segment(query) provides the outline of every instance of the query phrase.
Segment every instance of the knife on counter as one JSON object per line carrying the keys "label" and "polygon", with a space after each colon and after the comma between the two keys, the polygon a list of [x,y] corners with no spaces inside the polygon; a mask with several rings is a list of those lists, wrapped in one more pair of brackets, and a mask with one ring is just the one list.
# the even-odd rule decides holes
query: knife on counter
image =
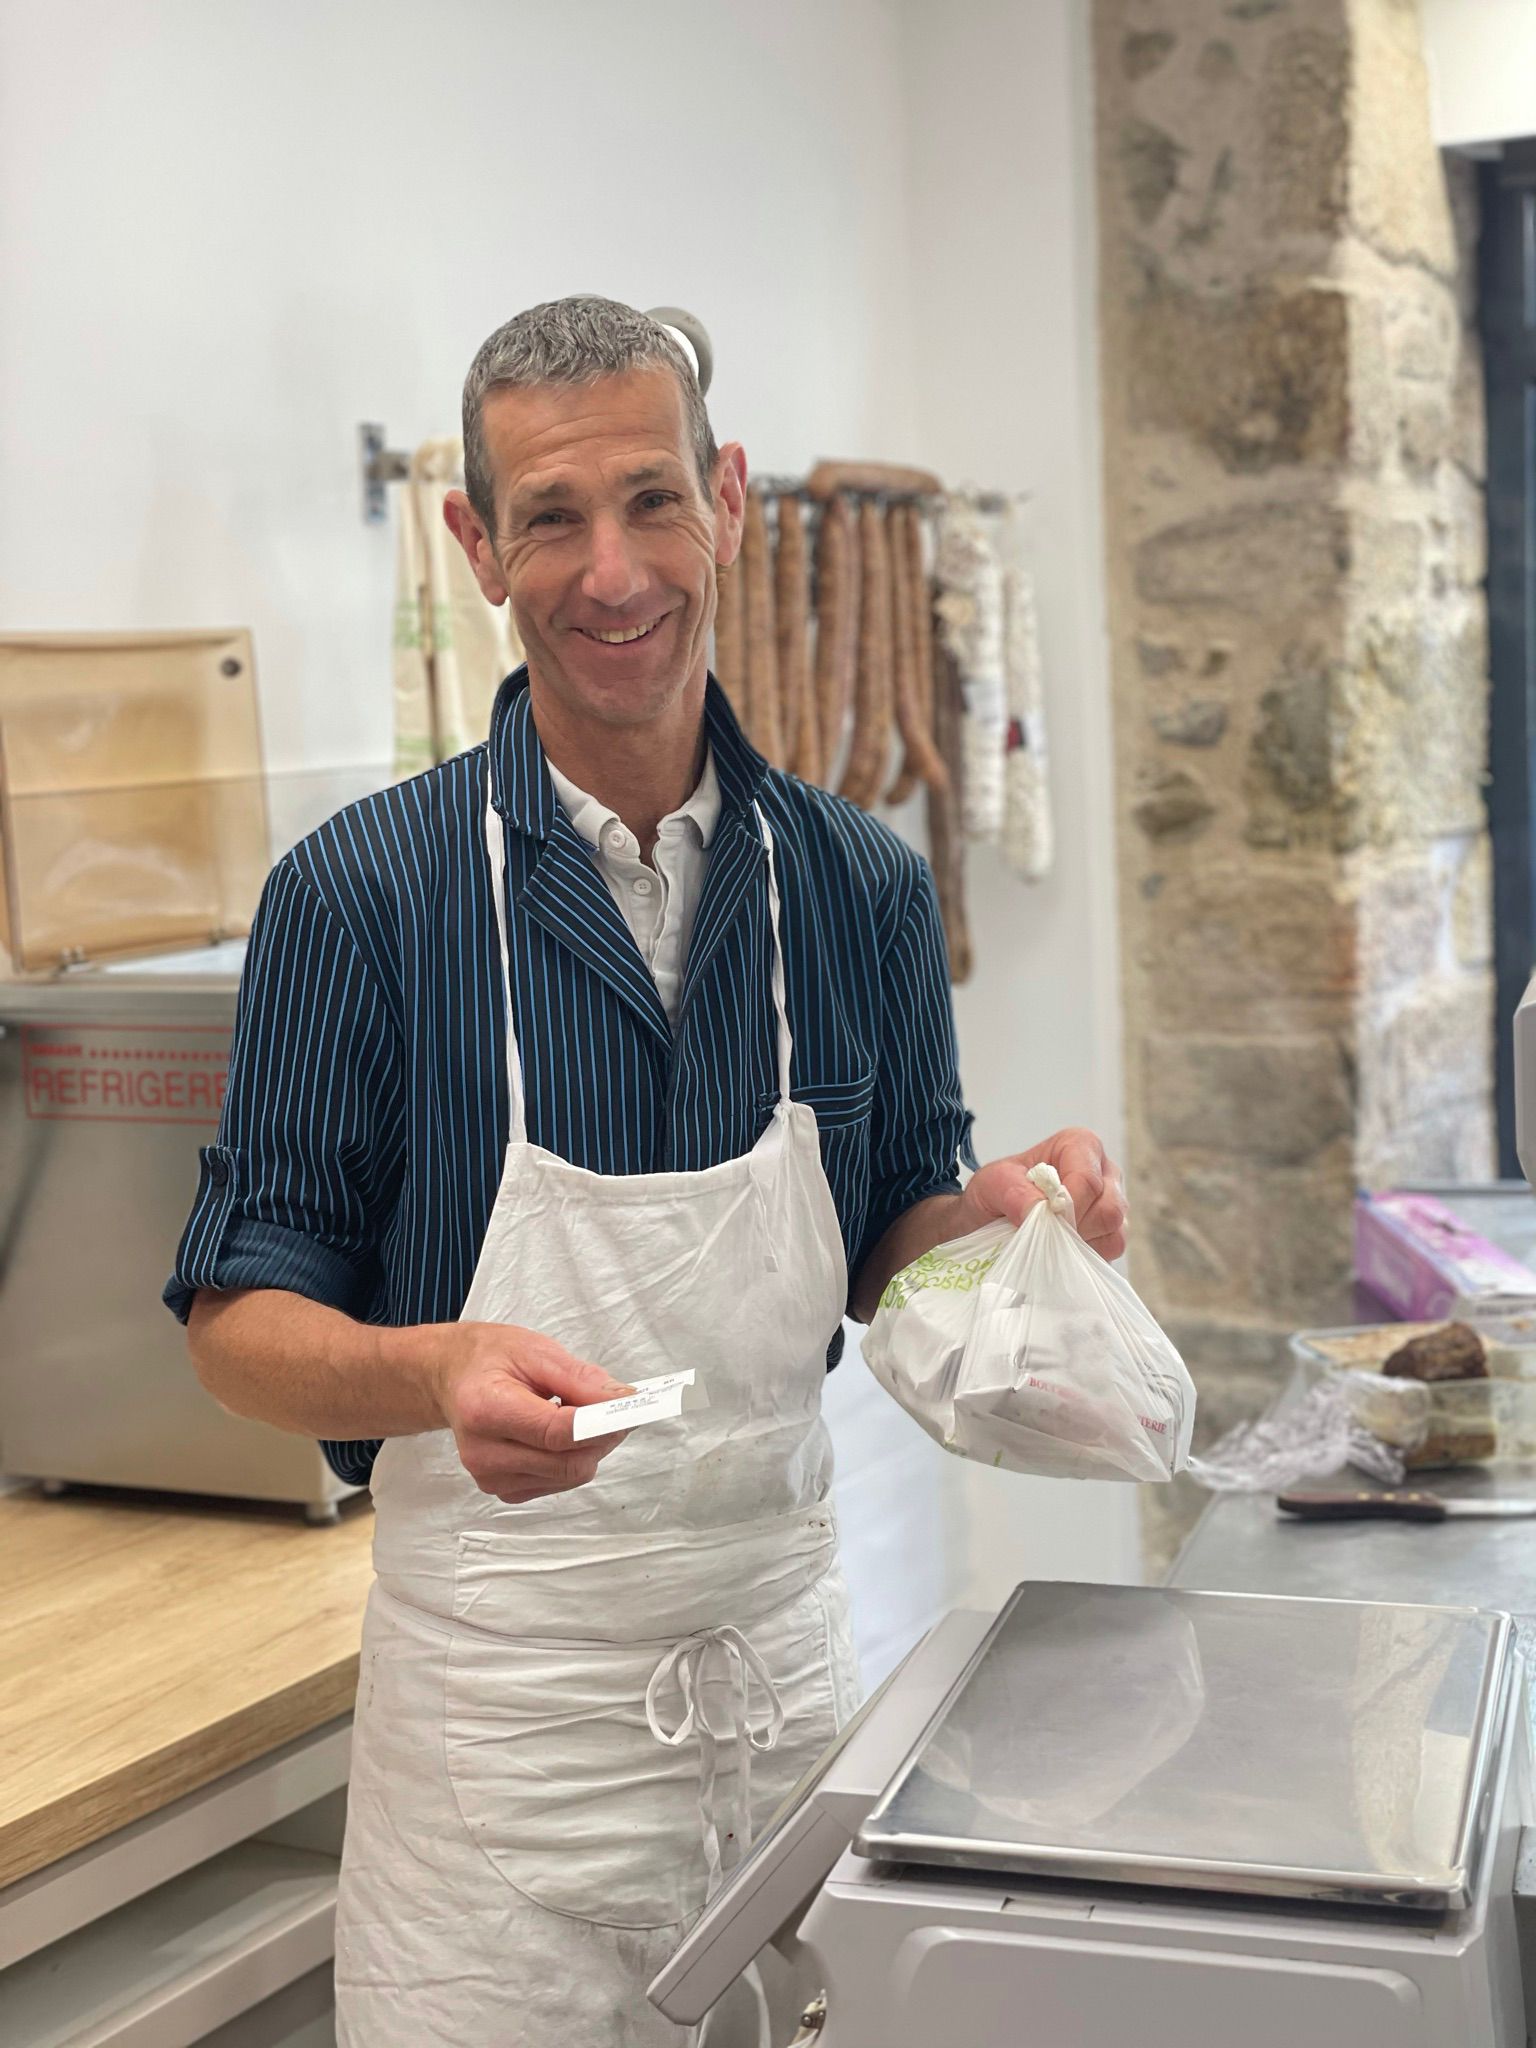
{"label": "knife on counter", "polygon": [[1278,1509],[1302,1520],[1383,1519],[1434,1522],[1458,1518],[1509,1518],[1536,1517],[1536,1499],[1510,1498],[1476,1499],[1448,1498],[1423,1490],[1394,1490],[1380,1491],[1343,1489],[1311,1492],[1287,1492],[1277,1496]]}

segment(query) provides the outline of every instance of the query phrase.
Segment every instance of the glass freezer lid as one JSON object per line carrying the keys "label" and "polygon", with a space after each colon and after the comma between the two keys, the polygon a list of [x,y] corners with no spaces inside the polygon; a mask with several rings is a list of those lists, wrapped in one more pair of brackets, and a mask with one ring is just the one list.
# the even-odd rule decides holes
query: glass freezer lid
{"label": "glass freezer lid", "polygon": [[1074,1584],[1029,1583],[1017,1588],[968,1671],[865,1823],[856,1848],[875,1861],[1124,1884],[1444,1910],[1467,1903],[1480,1850],[1487,1785],[1515,1669],[1509,1617],[1475,1610]]}

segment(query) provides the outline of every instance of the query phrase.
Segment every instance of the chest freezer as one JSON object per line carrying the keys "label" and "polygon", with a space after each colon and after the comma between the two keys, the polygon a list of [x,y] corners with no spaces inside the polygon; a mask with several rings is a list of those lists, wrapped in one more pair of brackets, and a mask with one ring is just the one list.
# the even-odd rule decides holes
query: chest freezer
{"label": "chest freezer", "polygon": [[828,2048],[1238,2048],[1293,2048],[1298,2039],[1386,2048],[1522,2048],[1527,2038],[1514,1915],[1514,1869],[1529,1790],[1525,1680],[1508,1617],[1466,1609],[1184,1592],[1176,1589],[1024,1584],[992,1623],[954,1614],[923,1643],[793,1797],[651,1987],[651,2000],[676,2021],[695,2021],[769,1942],[791,1959],[806,1990],[825,1994],[818,2026]]}

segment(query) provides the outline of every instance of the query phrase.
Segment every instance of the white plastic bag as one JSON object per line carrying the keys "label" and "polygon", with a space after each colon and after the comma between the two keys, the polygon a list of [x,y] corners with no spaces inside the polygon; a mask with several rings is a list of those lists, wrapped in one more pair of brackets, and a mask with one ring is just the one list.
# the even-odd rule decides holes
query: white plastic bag
{"label": "white plastic bag", "polygon": [[1195,1389],[1181,1358],[1125,1280],[1081,1240],[1073,1224],[1071,1199],[1053,1169],[1040,1165],[1029,1176],[1045,1195],[1017,1229],[1002,1220],[923,1255],[891,1279],[864,1341],[862,1354],[881,1385],[945,1448],[978,1462],[1042,1476],[1166,1481],[1185,1467],[1194,1419]]}

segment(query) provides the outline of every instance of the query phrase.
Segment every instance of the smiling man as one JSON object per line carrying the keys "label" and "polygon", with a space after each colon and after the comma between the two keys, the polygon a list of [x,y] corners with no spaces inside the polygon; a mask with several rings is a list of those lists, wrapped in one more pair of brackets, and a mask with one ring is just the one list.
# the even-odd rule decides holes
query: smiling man
{"label": "smiling man", "polygon": [[[339,1472],[373,1486],[377,1580],[366,1618],[337,1940],[338,2040],[352,2048],[640,2048],[687,2038],[646,2004],[645,1987],[707,1894],[855,1705],[855,1670],[835,1537],[821,1391],[847,1309],[867,1318],[890,1275],[926,1248],[1036,1200],[1025,1169],[1049,1159],[1075,1196],[1081,1230],[1109,1257],[1124,1247],[1119,1177],[1089,1132],[1067,1132],[959,1181],[968,1146],[939,917],[926,865],[878,821],[767,766],[747,743],[707,665],[718,583],[740,546],[747,464],[738,444],[717,449],[691,364],[665,329],[631,308],[585,297],[534,308],[497,331],[477,354],[463,393],[466,488],[446,511],[488,600],[510,602],[528,662],[501,687],[487,744],[335,818],[274,869],[251,937],[226,1105],[166,1298],[186,1317],[203,1383],[230,1409],[324,1439]],[[580,1443],[572,1410],[679,1368],[696,1381],[678,1418]]]}

